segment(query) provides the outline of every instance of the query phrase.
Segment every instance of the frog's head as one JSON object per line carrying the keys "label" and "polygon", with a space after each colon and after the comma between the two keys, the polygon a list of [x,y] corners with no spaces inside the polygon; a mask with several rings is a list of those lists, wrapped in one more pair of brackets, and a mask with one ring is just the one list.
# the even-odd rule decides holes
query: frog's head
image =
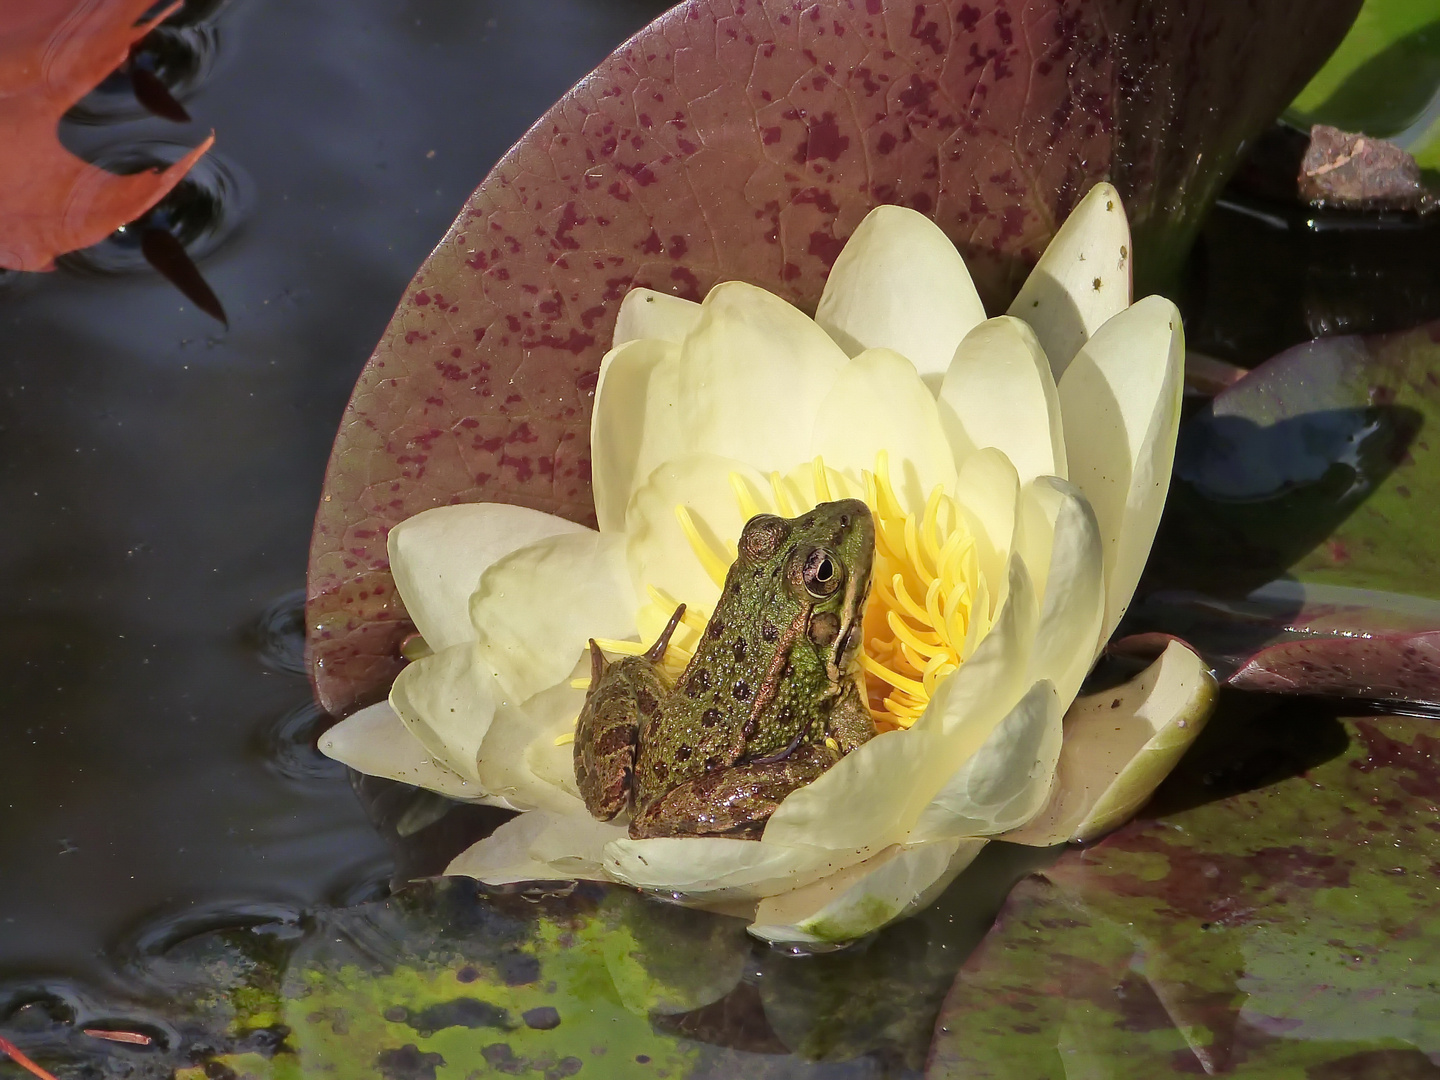
{"label": "frog's head", "polygon": [[862,612],[869,593],[875,541],[873,520],[869,508],[858,499],[823,503],[793,520],[762,514],[748,521],[739,539],[739,561],[752,569],[754,580],[775,582],[770,603],[781,610],[775,612],[794,625],[794,646],[806,640],[824,665],[830,681],[838,683],[851,666],[861,643]]}

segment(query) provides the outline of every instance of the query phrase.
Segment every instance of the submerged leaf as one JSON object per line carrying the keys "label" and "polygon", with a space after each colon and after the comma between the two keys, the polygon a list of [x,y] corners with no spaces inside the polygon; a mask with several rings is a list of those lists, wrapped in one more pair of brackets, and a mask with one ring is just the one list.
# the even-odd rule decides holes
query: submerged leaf
{"label": "submerged leaf", "polygon": [[155,6],[151,0],[103,0],[83,4],[73,0],[30,0],[0,7],[0,144],[6,148],[0,156],[0,269],[51,270],[55,256],[95,244],[122,225],[141,216],[170,191],[213,142],[213,135],[169,168],[120,176],[82,161],[62,147],[56,127],[65,111],[127,59],[131,45],[171,13],[173,6],[144,22],[135,21]]}
{"label": "submerged leaf", "polygon": [[948,4],[831,0],[799,9],[782,0],[689,0],[641,31],[547,113],[483,183],[413,283],[355,390],[335,444],[311,549],[308,616],[313,677],[322,703],[336,713],[379,695],[394,676],[407,624],[390,583],[384,536],[396,522],[434,505],[471,501],[515,502],[585,521],[593,520],[587,435],[598,368],[626,290],[639,285],[697,300],[719,280],[738,278],[765,287],[811,311],[843,242],[875,204],[900,203],[930,214],[959,246],[992,313],[1002,310],[1061,219],[1094,182],[1109,178],[1119,187],[1132,220],[1141,293],[1171,274],[1242,144],[1271,119],[1335,45],[1359,0],[1260,0],[1239,20],[1226,3],[1045,0]]}

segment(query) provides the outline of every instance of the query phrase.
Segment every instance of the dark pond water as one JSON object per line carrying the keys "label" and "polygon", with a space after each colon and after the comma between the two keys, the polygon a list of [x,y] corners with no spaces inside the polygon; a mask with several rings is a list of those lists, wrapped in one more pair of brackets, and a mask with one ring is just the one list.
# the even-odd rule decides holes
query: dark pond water
{"label": "dark pond water", "polygon": [[[47,275],[0,275],[0,794],[0,1020],[41,1025],[94,1001],[143,998],[160,979],[153,957],[209,928],[262,928],[266,940],[289,940],[315,911],[386,897],[395,859],[341,770],[313,752],[317,715],[301,668],[301,606],[309,531],[332,435],[352,385],[408,280],[488,168],[557,97],[624,38],[668,6],[663,0],[355,0],[237,0],[197,5],[161,63],[175,65],[193,123],[180,125],[145,115],[124,82],[107,82],[65,125],[62,138],[79,155],[112,163],[165,159],[215,128],[219,141],[192,188],[187,238],[230,319],[226,330],[145,267],[132,243],[113,241]],[[1340,243],[1302,216],[1284,219],[1238,191],[1213,219],[1187,281],[1196,340],[1214,353],[1249,362],[1317,331],[1380,328],[1440,313],[1434,267],[1406,228],[1372,259],[1373,236]],[[885,949],[943,955],[911,1013],[923,1021],[908,1038],[922,1047],[938,997],[1013,880],[1037,859],[997,850],[985,856],[993,887],[889,933]],[[1236,253],[1262,243],[1267,262],[1255,273],[1288,275],[1265,309],[1239,302]],[[1330,722],[1316,706],[1249,704],[1246,712]],[[1399,312],[1384,267],[1419,266]],[[381,820],[417,811],[382,790],[365,792]],[[911,1064],[846,1070],[835,1075],[910,1075]],[[40,1022],[12,1012],[33,997],[51,1001]],[[1368,307],[1351,301],[1362,286],[1387,299]],[[865,959],[843,960],[865,978]]]}
{"label": "dark pond water", "polygon": [[618,43],[668,5],[659,0],[530,0],[526,3],[240,1],[199,6],[203,71],[183,99],[195,122],[184,126],[144,115],[122,80],[87,99],[83,123],[66,123],[62,139],[81,156],[111,160],[193,144],[213,127],[219,139],[202,181],[223,192],[223,221],[200,266],[230,315],[227,332],[118,244],[50,275],[0,278],[0,773],[0,981],[34,973],[104,982],[114,951],[155,921],[247,906],[286,910],[370,894],[388,878],[389,858],[342,775],[307,749],[314,717],[299,660],[299,610],[310,527],[331,439],[351,387],[409,279],[481,177],[536,117]]}

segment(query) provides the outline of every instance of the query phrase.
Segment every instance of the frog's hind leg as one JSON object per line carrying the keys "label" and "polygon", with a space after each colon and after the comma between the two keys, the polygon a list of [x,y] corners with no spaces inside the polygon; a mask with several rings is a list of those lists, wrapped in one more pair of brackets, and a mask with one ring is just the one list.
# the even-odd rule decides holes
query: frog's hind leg
{"label": "frog's hind leg", "polygon": [[803,744],[781,761],[763,761],[714,771],[671,788],[660,798],[636,811],[630,827],[631,838],[707,836],[758,840],[770,815],[793,790],[815,779],[834,763],[835,757],[823,748]]}
{"label": "frog's hind leg", "polygon": [[[658,666],[647,655],[626,657],[614,662],[608,661],[595,641],[591,640],[591,685],[577,720],[573,757],[577,786],[589,812],[599,820],[608,821],[629,808],[634,790],[635,767],[644,723],[654,716],[668,688]],[[661,654],[682,612],[682,608],[656,646]]]}

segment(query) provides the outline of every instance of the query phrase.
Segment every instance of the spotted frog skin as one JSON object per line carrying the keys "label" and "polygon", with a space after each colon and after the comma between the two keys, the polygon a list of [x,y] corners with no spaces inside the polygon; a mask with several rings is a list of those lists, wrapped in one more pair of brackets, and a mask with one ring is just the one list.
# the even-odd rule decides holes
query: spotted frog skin
{"label": "spotted frog skin", "polygon": [[718,836],[756,839],[780,802],[875,734],[855,656],[860,645],[862,612],[869,590],[874,547],[874,525],[866,504],[854,499],[825,503],[794,520],[761,514],[745,524],[720,599],[688,666],[673,684],[658,664],[685,609],[679,609],[655,645],[645,655],[609,662],[592,640],[592,682],[577,724],[574,757],[578,785],[589,811],[603,821],[631,809],[631,837]]}

